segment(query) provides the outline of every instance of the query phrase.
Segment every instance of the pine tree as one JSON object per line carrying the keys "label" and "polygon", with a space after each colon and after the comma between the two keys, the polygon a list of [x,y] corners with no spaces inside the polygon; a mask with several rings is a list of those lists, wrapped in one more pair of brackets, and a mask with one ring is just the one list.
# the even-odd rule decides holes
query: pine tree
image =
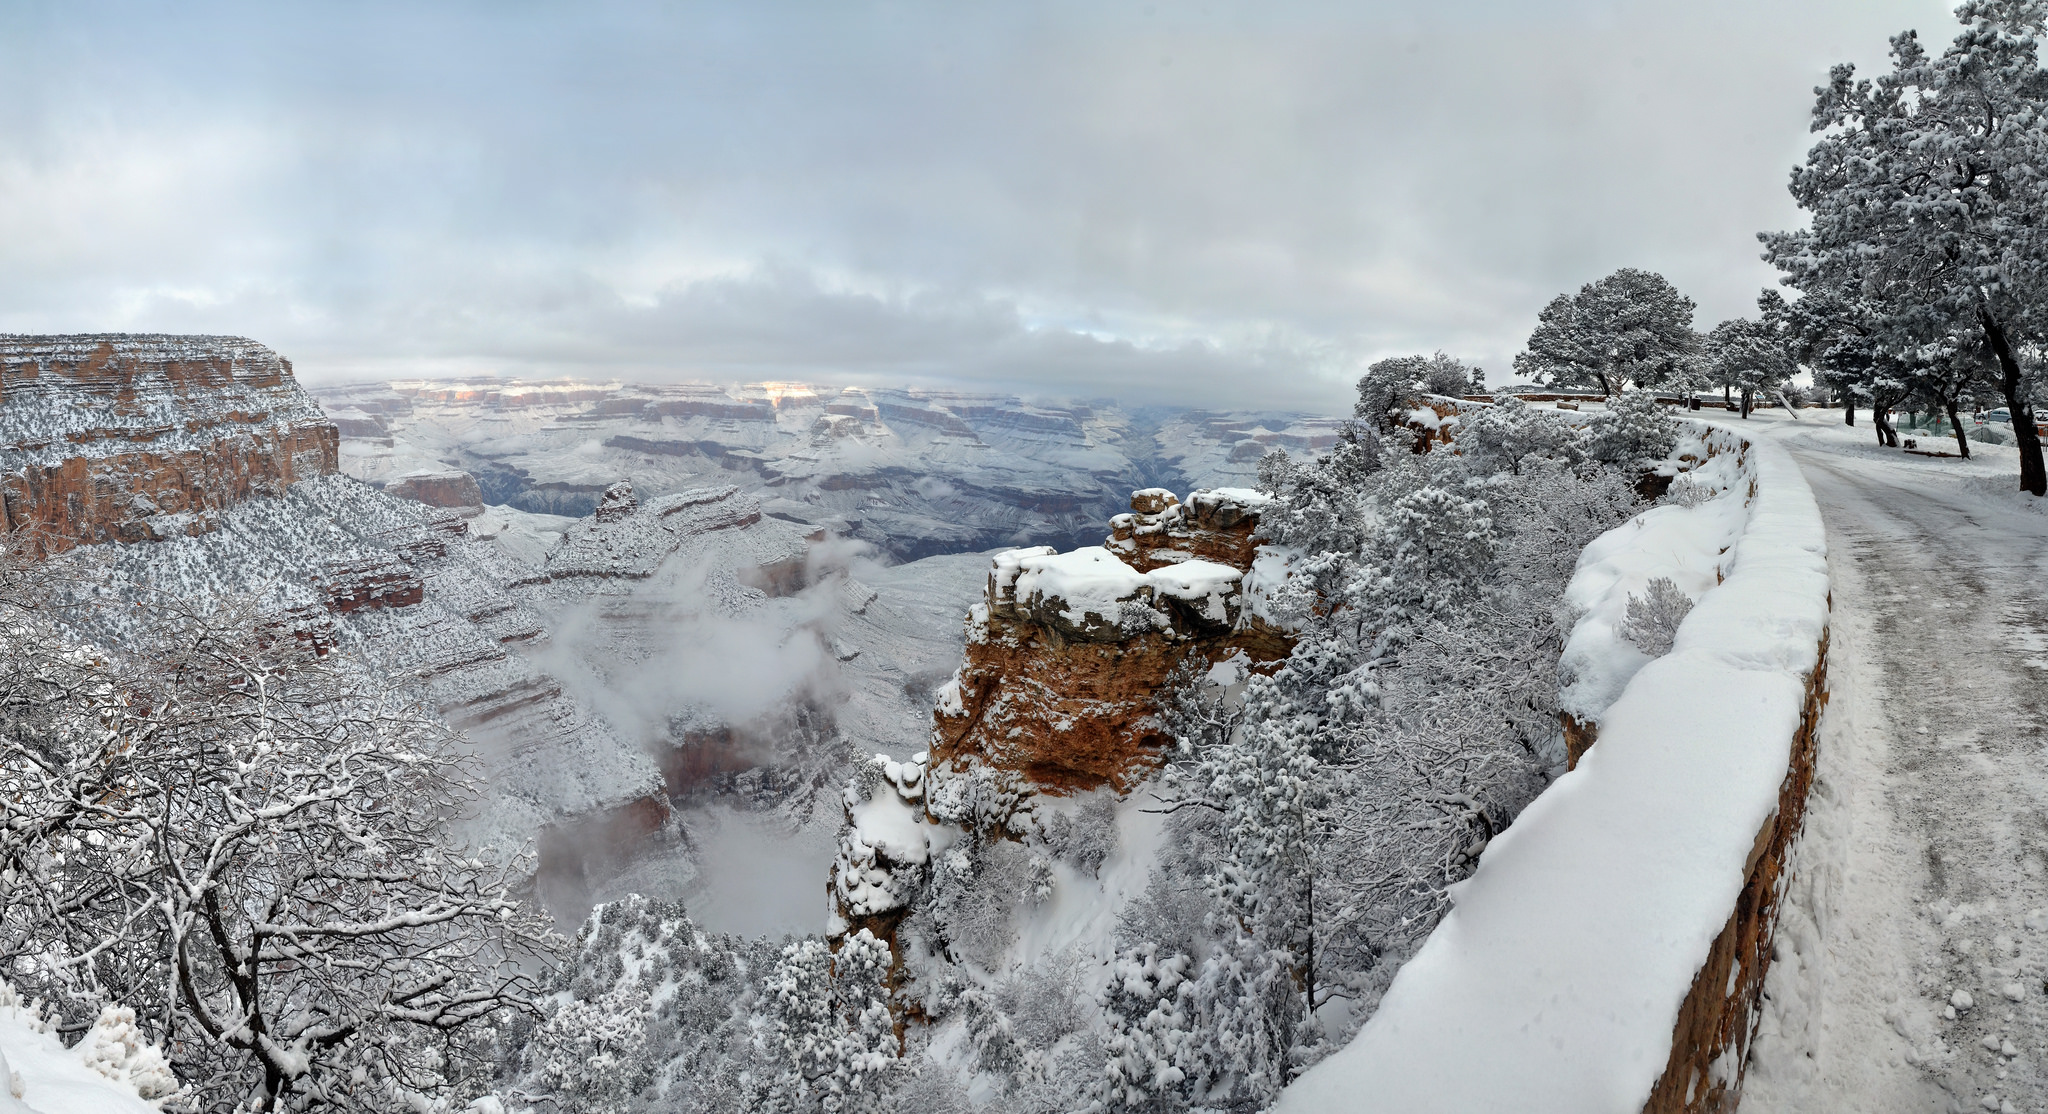
{"label": "pine tree", "polygon": [[1676,421],[1666,407],[1646,392],[1630,391],[1610,398],[1607,409],[1590,423],[1588,451],[1594,458],[1616,464],[1636,466],[1662,459],[1672,451],[1677,437]]}
{"label": "pine tree", "polygon": [[1736,318],[1722,321],[1706,334],[1702,346],[1705,365],[1714,383],[1732,385],[1741,393],[1741,417],[1747,419],[1758,395],[1769,395],[1783,390],[1788,384],[1796,368],[1782,338],[1769,320]]}
{"label": "pine tree", "polygon": [[1812,128],[1825,134],[1792,175],[1791,192],[1813,219],[1805,230],[1763,235],[1767,258],[1801,291],[1835,294],[1838,304],[1876,303],[1864,322],[1870,346],[1902,363],[1946,338],[1975,334],[1995,363],[2019,448],[2021,488],[2037,496],[2048,492],[2048,478],[2032,414],[2033,371],[2048,334],[2048,169],[2048,79],[2039,68],[2037,41],[2047,9],[2037,0],[1971,0],[1956,9],[1965,31],[1937,58],[1909,31],[1892,39],[1893,72],[1859,82],[1849,64],[1835,66],[1828,85],[1818,91]]}
{"label": "pine tree", "polygon": [[1576,295],[1560,295],[1543,310],[1525,351],[1515,358],[1515,369],[1533,381],[1565,387],[1595,387],[1610,396],[1629,388],[1688,387],[1698,342],[1691,324],[1695,305],[1659,274],[1626,267],[1611,275],[1582,287]]}

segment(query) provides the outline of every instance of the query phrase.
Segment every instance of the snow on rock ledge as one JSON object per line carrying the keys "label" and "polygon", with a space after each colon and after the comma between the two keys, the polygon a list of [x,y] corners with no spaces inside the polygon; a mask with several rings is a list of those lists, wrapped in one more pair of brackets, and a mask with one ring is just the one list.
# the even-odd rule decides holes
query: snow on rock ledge
{"label": "snow on rock ledge", "polygon": [[1789,457],[1773,445],[1746,444],[1747,514],[1721,584],[1702,593],[1665,657],[1641,665],[1602,716],[1599,743],[1488,847],[1474,876],[1455,888],[1455,907],[1393,982],[1378,1012],[1352,1043],[1303,1075],[1275,1107],[1280,1112],[1507,1110],[1583,1114],[1732,1109],[1738,1098],[1750,1017],[1769,957],[1778,870],[1802,814],[1825,664],[1828,588],[1823,527],[1810,490]]}
{"label": "snow on rock ledge", "polygon": [[[1123,793],[1157,767],[1170,740],[1157,714],[1157,694],[1175,669],[1200,656],[1210,665],[1239,654],[1264,667],[1284,659],[1292,648],[1292,633],[1271,619],[1264,599],[1286,579],[1287,559],[1259,561],[1271,548],[1255,540],[1259,515],[1270,499],[1242,488],[1195,491],[1185,504],[1161,488],[1133,491],[1131,513],[1116,515],[1106,544],[1062,554],[1045,545],[995,554],[984,599],[968,615],[964,662],[939,697],[933,720],[932,773],[941,787],[981,767],[1017,779],[1021,788],[1058,795],[1110,786]],[[944,788],[933,788],[934,801],[951,800]]]}

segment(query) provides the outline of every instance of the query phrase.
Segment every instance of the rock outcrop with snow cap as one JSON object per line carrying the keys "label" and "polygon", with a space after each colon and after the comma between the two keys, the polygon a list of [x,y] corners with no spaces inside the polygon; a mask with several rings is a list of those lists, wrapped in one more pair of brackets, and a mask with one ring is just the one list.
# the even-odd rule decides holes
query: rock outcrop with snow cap
{"label": "rock outcrop with snow cap", "polygon": [[1132,494],[1132,513],[1116,517],[1108,544],[1060,554],[1045,546],[1008,551],[994,556],[984,599],[968,615],[966,660],[942,694],[934,718],[931,763],[940,780],[978,766],[1014,777],[1031,789],[1064,794],[1109,785],[1123,792],[1157,766],[1168,743],[1156,704],[1173,670],[1194,658],[1211,665],[1238,656],[1253,664],[1277,662],[1292,649],[1287,633],[1266,623],[1248,603],[1245,581],[1257,557],[1254,535],[1265,497],[1248,490],[1197,491],[1183,504],[1167,491],[1146,488]]}

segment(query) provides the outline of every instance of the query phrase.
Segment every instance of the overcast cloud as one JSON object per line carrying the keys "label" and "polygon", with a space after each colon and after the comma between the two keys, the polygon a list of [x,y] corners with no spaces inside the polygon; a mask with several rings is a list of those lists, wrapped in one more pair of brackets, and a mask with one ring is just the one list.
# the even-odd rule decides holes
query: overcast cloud
{"label": "overcast cloud", "polygon": [[1498,383],[1547,299],[1626,264],[1661,271],[1701,304],[1701,325],[1748,311],[1774,273],[1756,259],[1755,231],[1798,224],[1783,183],[1807,145],[1811,90],[1836,60],[1881,65],[1889,35],[1910,26],[1938,44],[1956,28],[1941,0],[1343,3],[914,3],[34,4],[0,6],[0,331],[218,331],[257,337],[292,358],[306,379],[451,373],[947,383],[1134,402],[1338,409],[1363,361],[1439,347],[1481,362]]}

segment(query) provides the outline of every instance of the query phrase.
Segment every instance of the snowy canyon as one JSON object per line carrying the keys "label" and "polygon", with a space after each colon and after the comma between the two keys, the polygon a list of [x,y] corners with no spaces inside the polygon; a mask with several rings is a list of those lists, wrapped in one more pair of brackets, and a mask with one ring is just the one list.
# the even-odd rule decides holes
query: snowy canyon
{"label": "snowy canyon", "polygon": [[[1437,396],[1392,379],[1355,421],[1163,411],[871,388],[404,381],[301,392],[287,360],[236,337],[5,337],[5,505],[10,532],[31,546],[66,637],[118,648],[169,600],[248,600],[261,643],[355,664],[464,735],[483,773],[477,807],[449,817],[451,837],[520,868],[566,933],[600,904],[481,1099],[511,1110],[536,1093],[591,1109],[917,1102],[924,1109],[1268,1106],[1304,1067],[1299,1088],[1400,1088],[1421,1058],[1388,1033],[1433,1033],[1425,1002],[1508,992],[1501,1018],[1527,1017],[1484,949],[1448,942],[1473,918],[1508,917],[1533,939],[1572,940],[1648,894],[1600,879],[1677,853],[1653,838],[1617,868],[1586,832],[1642,824],[1680,778],[1640,742],[1643,694],[1677,659],[1790,676],[1794,726],[1816,714],[1813,552],[1773,540],[1802,521],[1784,472],[1735,436],[1678,424],[1645,394],[1585,413]],[[1773,888],[1806,793],[1795,740],[1766,714],[1705,731],[1703,755],[1748,738],[1740,787],[1699,799],[1686,875],[1726,877],[1663,913],[1671,947],[1648,952],[1624,988],[1659,986],[1630,1028],[1639,1056],[1586,1077],[1595,1088],[1626,1078],[1624,1108],[1699,1109],[1733,1104],[1775,918]],[[1529,920],[1524,891],[1546,868],[1504,866],[1530,845],[1585,857],[1577,884],[1600,896]],[[1597,1002],[1494,1041],[1501,1055],[1568,1032]],[[1474,1102],[1515,1082],[1494,1071],[1466,1077]],[[764,1026],[783,1036],[742,1053],[730,1043]],[[1781,596],[1743,602],[1772,576]]]}

